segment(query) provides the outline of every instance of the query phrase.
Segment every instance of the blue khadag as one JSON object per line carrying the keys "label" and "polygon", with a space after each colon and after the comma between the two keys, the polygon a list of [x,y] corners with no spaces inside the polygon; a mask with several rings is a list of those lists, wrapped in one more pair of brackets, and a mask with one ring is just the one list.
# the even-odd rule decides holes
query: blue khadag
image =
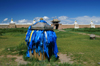
{"label": "blue khadag", "polygon": [[[26,40],[28,49],[26,55],[26,57],[30,57],[29,52],[30,48],[32,50],[36,49],[35,50],[39,55],[41,51],[42,54],[43,52],[46,53],[48,59],[49,57],[50,59],[49,52],[47,51],[52,50],[53,53],[51,54],[54,54],[56,58],[58,57],[57,52],[58,54],[58,50],[56,42],[57,37],[55,32],[52,30],[40,30],[42,29],[38,30],[40,29],[36,30],[34,28],[34,32],[32,32],[33,28],[32,30],[32,26],[29,26],[29,28],[27,32],[25,42]],[[40,20],[40,21],[34,24],[33,26],[34,26],[38,23],[48,23],[44,21],[45,20]],[[53,49],[49,49],[49,46],[53,47],[51,48]],[[28,40],[31,39],[30,41]],[[46,24],[48,25],[50,24]],[[35,28],[37,28],[36,26]],[[31,38],[30,36],[31,34]],[[50,27],[51,27],[51,26],[50,25]],[[33,51],[33,53],[34,53],[34,52]]]}

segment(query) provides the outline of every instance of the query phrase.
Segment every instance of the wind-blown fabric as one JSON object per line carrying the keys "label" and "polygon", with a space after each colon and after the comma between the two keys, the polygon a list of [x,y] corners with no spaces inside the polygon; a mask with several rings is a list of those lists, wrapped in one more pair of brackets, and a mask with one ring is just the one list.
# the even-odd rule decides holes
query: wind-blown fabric
{"label": "wind-blown fabric", "polygon": [[[58,55],[57,56],[58,50],[56,42],[57,37],[55,32],[50,30],[46,31],[42,30],[33,30],[35,31],[31,30],[31,26],[29,26],[29,28],[27,32],[25,40],[27,43],[28,49],[26,55],[26,57],[30,57],[29,52],[30,48],[32,51],[35,49],[36,53],[40,54],[39,53],[41,52],[42,54],[44,51],[49,59],[49,52],[48,51],[52,49],[49,49],[49,46],[53,47],[52,48],[53,53],[57,59]],[[43,20],[38,21],[41,22],[48,23]],[[36,21],[35,25],[37,23]],[[32,53],[33,53],[34,52],[32,52]]]}

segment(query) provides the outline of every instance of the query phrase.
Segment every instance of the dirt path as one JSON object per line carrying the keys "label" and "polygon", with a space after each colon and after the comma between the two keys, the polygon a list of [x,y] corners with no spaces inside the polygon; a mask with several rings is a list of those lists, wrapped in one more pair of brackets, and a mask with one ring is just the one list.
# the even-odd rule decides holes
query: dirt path
{"label": "dirt path", "polygon": [[[92,34],[82,33],[77,33],[80,34],[85,35],[89,35],[90,36]],[[96,35],[95,36],[99,38],[100,38],[100,36]]]}
{"label": "dirt path", "polygon": [[[84,33],[80,33],[82,32],[79,33],[77,34],[88,35],[90,36],[90,34]],[[64,30],[60,29],[58,30],[61,31],[66,32]],[[94,35],[99,38],[100,38],[100,36],[98,35]],[[71,32],[74,33],[76,32]]]}
{"label": "dirt path", "polygon": [[68,54],[64,54],[60,53],[58,54],[60,62],[61,63],[71,63],[72,65],[73,61],[70,60],[72,59],[68,56],[66,55]]}
{"label": "dirt path", "polygon": [[65,30],[59,29],[59,31],[61,31],[65,32]]}
{"label": "dirt path", "polygon": [[[58,54],[60,62],[58,63],[72,63],[74,62],[70,60],[72,59],[68,56],[66,55],[68,54],[64,54],[60,53]],[[6,56],[11,58],[13,57],[17,58],[14,60],[19,64],[17,65],[21,64],[25,64],[30,63],[28,61],[24,61],[24,60],[22,56],[16,56],[8,55]]]}
{"label": "dirt path", "polygon": [[[58,53],[59,58],[60,62],[58,63],[71,63],[72,65],[73,61],[70,60],[72,59],[68,56],[67,55],[67,54]],[[7,55],[7,58],[16,58],[15,61],[15,63],[16,61],[18,66],[21,64],[26,64],[31,62],[25,61],[24,62],[23,56],[11,55]],[[0,56],[0,57],[4,57],[5,56]]]}
{"label": "dirt path", "polygon": [[19,63],[17,65],[19,66],[21,64],[25,64],[30,63],[28,61],[24,61],[23,56],[18,56],[14,55],[16,56],[11,55],[7,55],[8,58],[16,58],[15,61],[15,62]]}

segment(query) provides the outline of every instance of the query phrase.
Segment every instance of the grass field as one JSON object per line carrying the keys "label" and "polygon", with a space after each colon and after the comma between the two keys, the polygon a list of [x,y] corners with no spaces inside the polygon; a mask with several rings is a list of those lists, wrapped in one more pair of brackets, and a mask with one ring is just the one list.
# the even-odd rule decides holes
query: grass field
{"label": "grass field", "polygon": [[[76,29],[72,28],[74,29],[68,29],[72,31],[78,32],[82,32],[90,34],[100,35],[100,28],[82,28]],[[64,29],[67,31],[68,31],[68,30]]]}
{"label": "grass field", "polygon": [[[71,64],[67,65],[69,64],[59,64],[57,65],[59,66],[83,66],[83,65],[86,66],[99,66],[98,62],[100,62],[100,38],[96,38],[95,40],[90,40],[90,37],[88,35],[84,35],[78,34],[78,32],[91,33],[93,33],[100,36],[99,32],[100,33],[99,29],[100,31],[100,28],[94,29],[90,29],[92,30],[88,32],[84,31],[89,29],[87,28],[83,29],[80,29],[76,30],[72,29],[63,29],[66,31],[61,31],[55,30],[57,37],[57,42],[58,50],[60,53],[64,53],[71,57],[72,61],[74,61],[74,63],[78,65],[76,65]],[[22,49],[23,47],[24,46],[19,44],[25,44],[26,47],[25,40],[25,31],[26,33],[27,29],[23,28],[24,30],[22,31],[21,32],[22,28],[20,29],[10,29],[4,31],[6,32],[2,32],[4,29],[1,30],[2,35],[1,33],[0,38],[0,54],[1,56],[4,55],[4,57],[0,57],[0,64],[3,66],[7,66],[7,64],[10,66],[12,66],[8,64],[10,63],[13,66],[17,66],[16,64],[18,63],[14,62],[14,58],[8,58],[5,56],[10,54],[14,55],[12,54],[17,55],[21,53],[21,52],[26,53],[22,51],[18,52],[20,51],[16,52],[18,51],[16,50],[21,50],[17,47],[21,46]],[[10,50],[15,48],[17,48],[17,49],[15,49],[16,51],[14,54],[13,52],[15,51],[11,50],[13,51],[8,51],[7,48],[10,48]],[[53,64],[53,66],[56,66],[57,64]],[[43,62],[44,66],[46,66],[45,63],[44,64]],[[27,66],[28,66],[30,65],[25,65]],[[92,31],[95,30],[97,31]],[[80,65],[79,65],[78,64],[82,64]],[[20,65],[23,66],[24,66],[24,65]],[[39,66],[41,65],[36,65]],[[6,59],[8,60],[5,60]],[[9,63],[8,62],[9,60]]]}
{"label": "grass field", "polygon": [[99,52],[100,48],[99,49],[100,45],[100,38],[98,38],[95,40],[90,40],[88,35],[81,35],[76,32],[76,34],[74,31],[74,34],[71,30],[71,32],[66,29],[66,32],[60,32],[56,33],[58,37],[57,42],[59,50],[59,52],[67,53],[67,55],[71,56],[71,57],[73,60],[74,61],[77,63],[80,63],[85,65],[86,66],[98,66],[98,62],[100,62],[100,50]]}

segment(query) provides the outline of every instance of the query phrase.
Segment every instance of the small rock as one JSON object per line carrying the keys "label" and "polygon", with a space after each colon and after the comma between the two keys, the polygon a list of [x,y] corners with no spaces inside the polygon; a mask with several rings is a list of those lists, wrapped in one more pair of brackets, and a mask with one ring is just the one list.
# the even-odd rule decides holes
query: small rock
{"label": "small rock", "polygon": [[100,62],[97,63],[100,65]]}
{"label": "small rock", "polygon": [[95,39],[95,35],[94,34],[90,34],[90,39]]}
{"label": "small rock", "polygon": [[10,48],[7,49],[10,50]]}

